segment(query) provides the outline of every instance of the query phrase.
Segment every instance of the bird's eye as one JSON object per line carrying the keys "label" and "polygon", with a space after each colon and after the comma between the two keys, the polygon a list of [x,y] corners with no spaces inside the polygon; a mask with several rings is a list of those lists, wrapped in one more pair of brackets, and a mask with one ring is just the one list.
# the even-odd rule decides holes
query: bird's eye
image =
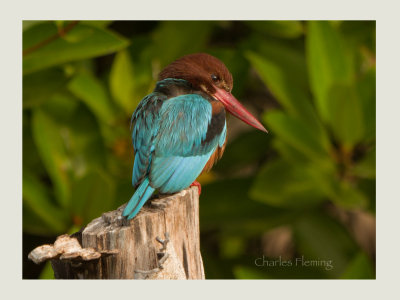
{"label": "bird's eye", "polygon": [[220,79],[217,75],[213,74],[212,73],[211,78],[215,83],[216,83],[220,81]]}

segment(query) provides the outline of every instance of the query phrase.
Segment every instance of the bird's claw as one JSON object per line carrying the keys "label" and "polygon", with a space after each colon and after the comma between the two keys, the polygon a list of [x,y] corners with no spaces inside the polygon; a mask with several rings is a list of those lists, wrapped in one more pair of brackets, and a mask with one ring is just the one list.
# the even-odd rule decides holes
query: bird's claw
{"label": "bird's claw", "polygon": [[202,188],[201,190],[201,185],[198,181],[194,181],[190,186],[190,187],[195,186],[198,188],[198,193],[200,197],[201,193]]}

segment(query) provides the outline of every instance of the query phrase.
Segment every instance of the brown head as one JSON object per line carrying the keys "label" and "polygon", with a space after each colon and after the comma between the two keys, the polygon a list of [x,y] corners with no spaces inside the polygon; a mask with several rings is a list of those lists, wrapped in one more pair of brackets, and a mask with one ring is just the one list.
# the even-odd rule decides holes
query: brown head
{"label": "brown head", "polygon": [[206,53],[197,53],[193,54],[187,55],[173,62],[161,71],[158,79],[161,80],[168,78],[183,79],[191,83],[194,89],[201,90],[222,103],[229,112],[246,123],[256,128],[266,132],[268,132],[259,121],[246,110],[243,106],[231,93],[233,86],[233,79],[231,74],[224,64],[218,59]]}
{"label": "brown head", "polygon": [[220,60],[215,57],[205,53],[197,53],[184,56],[173,62],[161,71],[159,75],[159,80],[170,78],[184,79],[191,83],[194,88],[202,90],[210,94],[215,93],[215,87],[221,88],[230,93],[233,87],[233,79],[231,74],[224,64]]}

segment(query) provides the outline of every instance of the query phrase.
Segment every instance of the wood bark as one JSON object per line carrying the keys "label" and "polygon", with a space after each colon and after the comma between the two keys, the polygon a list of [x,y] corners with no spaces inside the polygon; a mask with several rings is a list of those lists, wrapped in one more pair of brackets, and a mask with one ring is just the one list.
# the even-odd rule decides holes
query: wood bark
{"label": "wood bark", "polygon": [[129,221],[121,216],[125,204],[116,210],[105,213],[100,217],[92,221],[77,233],[58,237],[54,245],[44,245],[36,248],[29,254],[29,258],[38,264],[50,259],[56,278],[62,279],[205,279],[202,259],[200,251],[199,220],[199,201],[197,187],[191,187],[176,194],[159,197],[149,201],[149,205],[145,206],[135,218]]}

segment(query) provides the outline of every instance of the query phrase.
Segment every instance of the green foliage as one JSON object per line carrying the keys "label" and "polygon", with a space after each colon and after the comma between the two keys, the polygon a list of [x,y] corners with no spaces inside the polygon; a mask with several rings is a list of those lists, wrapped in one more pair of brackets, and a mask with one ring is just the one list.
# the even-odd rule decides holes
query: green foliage
{"label": "green foliage", "polygon": [[355,241],[351,239],[349,235],[342,226],[332,220],[327,216],[316,213],[305,214],[296,221],[293,226],[295,237],[295,241],[297,242],[299,251],[310,260],[332,262],[333,267],[331,270],[322,268],[328,278],[337,278],[342,274],[349,263],[352,256],[355,255],[357,248]]}
{"label": "green foliage", "polygon": [[[46,68],[68,62],[90,58],[111,53],[120,49],[125,48],[128,44],[127,40],[114,33],[100,27],[82,24],[78,24],[69,31],[61,34],[55,23],[51,22],[46,22],[31,27],[24,32],[23,39],[24,60],[23,63],[23,73],[26,74]],[[39,48],[35,48],[44,43],[48,43]],[[57,37],[53,40],[49,40],[53,37]]]}
{"label": "green foliage", "polygon": [[348,265],[345,271],[341,276],[342,279],[366,279],[375,278],[375,273],[374,268],[371,263],[371,262],[368,257],[365,253],[359,252],[354,258]]}
{"label": "green foliage", "polygon": [[319,162],[328,156],[327,140],[322,131],[320,132],[301,120],[281,111],[270,111],[265,117],[266,122],[274,133],[283,141],[302,154],[310,160]]}
{"label": "green foliage", "polygon": [[39,106],[49,99],[52,95],[64,87],[67,82],[68,78],[66,74],[61,69],[57,68],[51,68],[35,73],[24,76],[23,81],[23,104],[24,108],[30,108],[35,106]]}
{"label": "green foliage", "polygon": [[[298,207],[302,208],[310,205],[314,205],[324,200],[324,193],[323,186],[317,184],[320,178],[320,174],[313,166],[299,165],[293,165],[282,160],[277,160],[268,164],[261,170],[256,179],[250,192],[250,196],[255,199],[273,206],[284,207]],[[268,193],[264,193],[267,189]]]}
{"label": "green foliage", "polygon": [[213,22],[202,22],[200,27],[198,22],[188,21],[171,21],[169,22],[162,22],[156,30],[152,34],[152,42],[149,51],[154,57],[154,63],[158,64],[158,67],[163,68],[174,60],[186,54],[203,51],[205,44],[209,38],[213,27],[215,23]]}
{"label": "green foliage", "polygon": [[114,106],[109,98],[105,88],[96,78],[91,75],[84,74],[80,74],[76,76],[69,82],[68,88],[76,97],[82,100],[99,120],[101,122],[108,124],[112,123],[115,116]]}
{"label": "green foliage", "polygon": [[[375,147],[376,119],[375,21],[330,21],[248,21],[242,22],[208,21],[113,22],[109,21],[23,21],[23,231],[44,238],[75,231],[106,211],[114,209],[128,200],[132,193],[131,178],[133,155],[129,131],[130,117],[140,100],[154,88],[158,72],[166,65],[182,55],[204,51],[221,58],[232,73],[235,80],[233,94],[256,112],[269,131],[269,135],[253,130],[233,132],[233,126],[228,125],[228,144],[224,156],[210,174],[199,178],[203,185],[200,209],[202,254],[207,278],[270,279],[283,278],[375,278],[375,262],[356,241],[355,237],[329,209],[332,205],[339,211],[362,210],[374,215],[375,205],[376,151]],[[256,266],[255,259],[265,256],[268,260],[281,260],[280,253],[293,262],[300,258],[310,261],[332,261],[332,270],[321,266],[306,267],[301,265],[265,267]],[[282,226],[289,231],[292,251],[272,253],[267,250],[276,242],[265,242],[265,235]],[[48,263],[39,278],[54,278]]]}
{"label": "green foliage", "polygon": [[333,87],[335,83],[342,84],[351,83],[354,76],[354,71],[349,63],[349,57],[345,51],[342,39],[331,23],[324,21],[314,21],[308,23],[308,30],[306,38],[306,52],[311,85],[311,89],[316,99],[315,103],[320,115],[324,121],[333,121],[330,117],[330,105],[332,100],[328,99],[330,91]]}
{"label": "green foliage", "polygon": [[66,229],[67,219],[65,215],[61,209],[53,204],[46,188],[34,175],[29,173],[29,171],[24,171],[23,180],[23,184],[24,198],[26,207],[31,209],[51,231],[51,233],[55,233],[60,232]]}
{"label": "green foliage", "polygon": [[45,266],[42,271],[40,275],[39,279],[55,279],[54,275],[54,271],[53,271],[50,261],[46,262]]}
{"label": "green foliage", "polygon": [[263,21],[250,21],[245,23],[250,27],[256,32],[258,32],[267,36],[272,36],[280,38],[296,38],[301,36],[303,32],[303,24],[299,21],[271,21],[267,22]]}
{"label": "green foliage", "polygon": [[47,113],[39,109],[38,109],[33,112],[32,123],[33,136],[41,158],[54,185],[56,198],[61,206],[66,207],[70,193],[70,182],[68,172],[71,166],[63,138],[62,133],[62,128],[57,125],[57,120]]}
{"label": "green foliage", "polygon": [[[133,111],[139,102],[141,100],[137,97],[135,97],[135,81],[136,83],[135,74],[133,68],[133,64],[129,54],[126,50],[124,50],[117,53],[112,68],[110,72],[110,88],[112,95],[115,100],[127,113]],[[136,99],[137,101],[132,100]]]}

